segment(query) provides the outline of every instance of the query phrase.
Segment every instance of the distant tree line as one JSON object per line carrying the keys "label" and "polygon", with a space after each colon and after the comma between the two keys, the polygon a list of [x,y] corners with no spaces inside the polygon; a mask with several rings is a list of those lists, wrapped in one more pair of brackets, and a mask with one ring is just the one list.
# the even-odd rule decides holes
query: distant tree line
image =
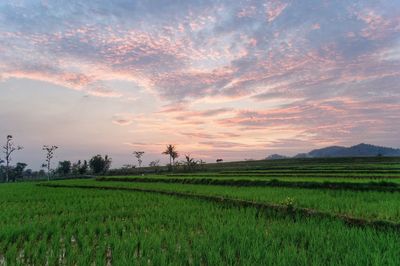
{"label": "distant tree line", "polygon": [[135,175],[150,174],[165,172],[193,172],[199,170],[204,170],[205,161],[201,160],[197,160],[189,154],[184,154],[184,159],[179,161],[178,159],[180,155],[175,145],[169,144],[161,154],[167,155],[169,159],[169,163],[165,166],[161,166],[159,159],[149,162],[148,167],[142,167],[142,159],[145,153],[144,151],[134,151],[133,154],[136,159],[138,163],[138,167],[135,165],[127,164],[120,168],[108,170],[108,175],[127,175],[131,174]]}
{"label": "distant tree line", "polygon": [[34,171],[30,169],[26,169],[27,165],[26,163],[18,162],[14,165],[12,165],[12,157],[16,151],[22,150],[24,148],[15,144],[12,135],[7,135],[5,143],[2,147],[2,156],[0,156],[0,182],[15,182],[19,180],[40,179],[48,178],[48,179],[72,176],[80,176],[93,174],[96,175],[106,174],[111,165],[112,159],[107,155],[104,156],[98,155],[93,156],[89,161],[85,160],[79,160],[73,164],[72,162],[67,160],[58,162],[58,166],[54,169],[52,167],[52,162],[56,151],[59,147],[55,145],[44,145],[42,149],[45,153],[44,162],[42,165],[42,169],[38,171]]}
{"label": "distant tree line", "polygon": [[54,170],[52,164],[55,154],[59,147],[55,145],[44,145],[42,149],[44,152],[44,162],[41,170],[37,171],[26,169],[27,163],[18,162],[12,166],[12,157],[16,151],[21,151],[23,147],[15,144],[12,135],[7,135],[5,143],[2,147],[2,152],[3,156],[0,156],[0,182],[13,182],[24,179],[45,179],[50,180],[56,178],[81,177],[92,175],[121,174],[133,174],[156,173],[167,171],[179,171],[190,172],[203,169],[205,162],[201,160],[197,160],[189,154],[184,154],[184,160],[178,161],[179,155],[175,145],[167,145],[162,154],[169,156],[169,163],[164,167],[160,165],[160,160],[154,160],[149,163],[147,167],[142,167],[145,151],[133,151],[133,154],[139,166],[133,165],[124,165],[122,168],[110,170],[112,159],[107,155],[103,156],[99,154],[95,155],[89,160],[80,160],[73,162],[68,160],[60,161]]}

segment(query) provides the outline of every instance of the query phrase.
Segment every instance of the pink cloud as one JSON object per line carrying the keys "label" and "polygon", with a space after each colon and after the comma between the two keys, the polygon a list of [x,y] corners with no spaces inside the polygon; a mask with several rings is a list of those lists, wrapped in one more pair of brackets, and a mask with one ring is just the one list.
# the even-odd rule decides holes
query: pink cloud
{"label": "pink cloud", "polygon": [[321,27],[319,23],[316,23],[312,25],[311,29],[314,30],[319,30]]}
{"label": "pink cloud", "polygon": [[92,78],[80,73],[71,73],[55,72],[52,70],[37,70],[31,69],[33,70],[21,70],[9,71],[3,74],[6,77],[24,78],[43,81],[48,82],[59,85],[69,88],[78,90],[82,90],[82,89],[93,81]]}
{"label": "pink cloud", "polygon": [[201,145],[209,146],[213,148],[226,148],[230,149],[241,148],[247,148],[251,147],[250,145],[241,143],[226,141],[202,141],[198,143]]}
{"label": "pink cloud", "polygon": [[247,6],[243,8],[237,13],[237,17],[242,18],[247,17],[251,17],[255,15],[258,11],[256,6],[253,6],[249,5],[251,6]]}
{"label": "pink cloud", "polygon": [[371,39],[382,39],[388,35],[400,32],[400,16],[390,20],[385,18],[372,9],[365,9],[360,11],[356,11],[356,16],[366,24],[366,26],[360,33],[363,37]]}
{"label": "pink cloud", "polygon": [[113,123],[120,126],[127,126],[132,124],[135,119],[135,117],[133,114],[125,113],[121,113],[113,115],[112,119],[112,123]]}
{"label": "pink cloud", "polygon": [[273,21],[287,8],[288,5],[289,4],[276,1],[270,1],[272,2],[268,2],[266,9],[267,19],[268,22],[272,22]]}
{"label": "pink cloud", "polygon": [[185,132],[180,134],[182,134],[182,135],[190,137],[198,138],[211,139],[215,138],[215,136],[211,134],[198,132]]}
{"label": "pink cloud", "polygon": [[122,97],[122,94],[113,90],[107,88],[101,87],[95,87],[88,90],[88,94],[91,95],[99,97],[114,98],[118,98]]}
{"label": "pink cloud", "polygon": [[[346,138],[352,137],[360,128],[370,128],[378,125],[382,128],[389,126],[384,120],[387,120],[389,114],[400,113],[400,105],[392,103],[366,102],[361,102],[348,98],[339,98],[316,102],[300,102],[284,108],[266,110],[248,111],[243,110],[238,112],[236,116],[219,120],[220,125],[245,130],[250,129],[267,130],[272,127],[280,127],[294,129],[299,133],[304,132],[323,139],[336,138],[339,136]],[[400,118],[400,115],[390,117],[391,119]]]}

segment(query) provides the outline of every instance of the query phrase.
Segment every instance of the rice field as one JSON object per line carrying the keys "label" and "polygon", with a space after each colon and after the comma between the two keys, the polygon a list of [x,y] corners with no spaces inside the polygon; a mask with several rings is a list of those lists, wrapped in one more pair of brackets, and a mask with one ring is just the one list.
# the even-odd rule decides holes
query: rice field
{"label": "rice field", "polygon": [[[265,175],[267,176],[259,176],[250,174],[241,176],[235,175],[225,175],[206,173],[204,174],[192,174],[158,175],[145,175],[145,178],[150,180],[155,179],[166,179],[164,180],[173,179],[184,179],[182,180],[197,179],[230,180],[269,181],[274,180],[296,182],[334,182],[338,183],[342,182],[355,183],[368,183],[373,182],[377,183],[382,182],[391,183],[395,183],[400,185],[400,178],[390,178],[386,175],[378,178],[364,177],[360,178],[348,177],[342,177],[338,176],[330,177],[310,176],[306,175],[296,176],[289,175],[281,176]],[[116,179],[123,178],[129,178],[134,179],[143,178],[139,175],[128,175],[126,176],[116,176],[98,177],[101,178],[112,178]]]}
{"label": "rice field", "polygon": [[[286,161],[289,170],[279,170],[283,174],[275,180],[268,176],[274,169],[220,170],[213,172],[208,169],[201,173],[183,173],[136,176],[122,176],[9,184],[0,185],[0,265],[400,265],[400,190],[380,191],[381,186],[397,187],[399,180],[389,176],[395,176],[400,166],[391,160],[384,163],[372,162],[350,164],[345,160],[334,160],[331,165],[333,177],[317,175],[330,169],[326,161],[309,162],[302,164]],[[294,187],[256,185],[260,181],[286,182]],[[349,185],[369,188],[365,190],[345,188]],[[333,183],[338,185],[334,189],[324,185]],[[307,187],[297,185],[304,183],[314,185]],[[219,185],[213,184],[213,180],[219,180]],[[285,167],[282,162],[276,168]],[[238,167],[230,163],[229,167]],[[371,178],[379,174],[380,178]]]}
{"label": "rice field", "polygon": [[204,195],[220,196],[228,198],[240,199],[263,203],[280,204],[289,198],[293,200],[293,204],[297,207],[312,209],[355,217],[369,219],[385,220],[400,223],[400,192],[366,192],[339,190],[333,190],[290,188],[258,187],[241,187],[185,184],[151,183],[123,182],[101,182],[93,180],[66,180],[64,181],[54,181],[53,184],[57,184],[73,186],[93,186],[102,187],[152,189],[160,191],[174,191]]}
{"label": "rice field", "polygon": [[384,232],[369,228],[362,229],[349,227],[338,221],[326,219],[306,219],[302,217],[289,217],[273,213],[260,213],[251,208],[227,208],[215,203],[173,197],[148,193],[133,193],[129,192],[37,187],[31,184],[1,186],[0,247],[2,264],[13,265],[19,264],[26,265],[128,265],[137,264],[142,265],[195,264],[218,265],[253,264],[308,265],[345,264],[395,265],[399,263],[400,236],[396,233],[389,231]]}

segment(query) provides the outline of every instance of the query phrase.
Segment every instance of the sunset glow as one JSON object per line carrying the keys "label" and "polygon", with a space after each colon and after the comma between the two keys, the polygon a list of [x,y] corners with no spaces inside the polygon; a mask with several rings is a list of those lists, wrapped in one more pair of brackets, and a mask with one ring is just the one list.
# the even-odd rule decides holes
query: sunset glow
{"label": "sunset glow", "polygon": [[263,0],[213,1],[131,1],[127,0],[99,1],[2,0],[0,6],[0,137],[12,133],[16,142],[24,146],[24,152],[16,155],[16,161],[26,161],[32,169],[39,169],[42,162],[41,147],[46,144],[59,146],[56,160],[75,160],[88,158],[95,154],[110,154],[114,167],[134,162],[132,150],[145,150],[144,165],[157,158],[167,163],[168,158],[161,154],[167,144],[175,144],[180,152],[210,162],[218,158],[226,160],[261,159],[272,153],[290,155],[329,145],[352,145],[360,142],[399,147],[400,115],[400,1],[269,1]]}

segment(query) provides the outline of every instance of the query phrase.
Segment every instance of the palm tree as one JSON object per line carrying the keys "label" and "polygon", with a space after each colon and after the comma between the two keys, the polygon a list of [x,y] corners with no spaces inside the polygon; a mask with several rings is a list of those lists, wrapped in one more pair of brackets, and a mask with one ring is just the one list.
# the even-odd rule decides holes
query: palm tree
{"label": "palm tree", "polygon": [[174,165],[175,163],[175,158],[176,160],[179,156],[178,152],[174,151],[172,154],[172,159]]}
{"label": "palm tree", "polygon": [[198,161],[195,161],[195,159],[189,156],[191,155],[188,154],[186,155],[185,156],[186,161],[184,162],[186,165],[188,171],[194,170],[194,169],[198,163]]}
{"label": "palm tree", "polygon": [[176,158],[180,157],[179,156],[178,151],[177,153],[176,148],[175,146],[170,144],[171,145],[167,145],[166,150],[161,154],[169,155],[170,162],[171,168]]}

